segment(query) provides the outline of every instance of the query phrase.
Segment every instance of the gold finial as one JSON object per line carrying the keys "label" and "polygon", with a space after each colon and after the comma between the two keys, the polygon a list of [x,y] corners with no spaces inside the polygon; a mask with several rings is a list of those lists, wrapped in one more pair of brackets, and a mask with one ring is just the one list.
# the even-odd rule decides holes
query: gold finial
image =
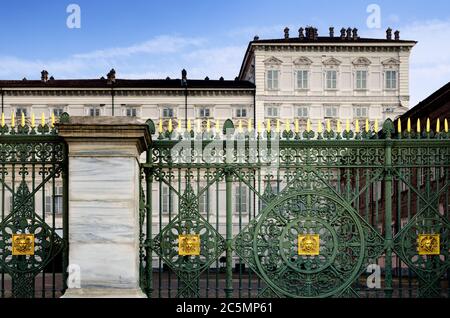
{"label": "gold finial", "polygon": [[55,116],[53,112],[51,115],[51,127],[53,128],[55,125]]}
{"label": "gold finial", "polygon": [[192,129],[191,121],[192,120],[188,119],[187,124],[187,129],[189,133]]}
{"label": "gold finial", "polygon": [[215,128],[217,134],[220,133],[220,125],[219,120],[216,120],[215,127]]}
{"label": "gold finial", "polygon": [[307,122],[306,131],[309,132],[311,131],[311,124],[309,119],[307,119]]}
{"label": "gold finial", "polygon": [[170,117],[168,124],[168,131],[171,132],[172,132],[173,129],[172,124],[172,120]]}
{"label": "gold finial", "polygon": [[402,131],[402,127],[400,118],[398,118],[397,121],[397,129],[398,133],[401,133]]}
{"label": "gold finial", "polygon": [[331,132],[331,123],[330,119],[327,119],[326,126],[327,131],[330,132]]}
{"label": "gold finial", "polygon": [[206,127],[208,134],[210,131],[210,121],[208,118],[207,121]]}
{"label": "gold finial", "polygon": [[438,118],[436,124],[436,132],[439,133],[440,133],[440,118]]}
{"label": "gold finial", "polygon": [[431,119],[427,118],[426,127],[426,132],[429,133],[431,129],[430,120]]}
{"label": "gold finial", "polygon": [[12,112],[11,117],[11,127],[15,127],[15,116],[14,112]]}
{"label": "gold finial", "polygon": [[290,126],[290,122],[289,119],[286,119],[285,122],[285,129],[286,131],[290,131],[291,130]]}
{"label": "gold finial", "polygon": [[368,118],[366,118],[365,125],[365,129],[366,133],[369,133],[370,129],[370,124]]}
{"label": "gold finial", "polygon": [[1,127],[4,127],[5,125],[5,118],[4,113],[2,113],[1,118]]}
{"label": "gold finial", "polygon": [[322,133],[322,123],[319,119],[318,123],[317,130],[318,133]]}
{"label": "gold finial", "polygon": [[163,123],[161,118],[159,121],[159,133],[162,133],[163,131]]}
{"label": "gold finial", "polygon": [[276,124],[276,132],[279,133],[280,133],[280,121],[281,120],[277,119]]}
{"label": "gold finial", "polygon": [[446,118],[444,121],[444,129],[447,134],[448,132],[448,121]]}
{"label": "gold finial", "polygon": [[239,133],[242,133],[243,131],[242,120],[239,120],[238,125]]}
{"label": "gold finial", "polygon": [[42,112],[41,119],[41,126],[44,127],[45,125],[45,116],[44,112]]}
{"label": "gold finial", "polygon": [[417,128],[416,126],[417,133],[420,133],[421,131],[421,125],[420,118],[418,118],[417,121]]}
{"label": "gold finial", "polygon": [[31,128],[34,128],[35,126],[35,115],[36,114],[32,113],[31,118]]}
{"label": "gold finial", "polygon": [[266,128],[269,133],[271,130],[271,123],[270,119],[267,119],[267,127]]}
{"label": "gold finial", "polygon": [[257,127],[259,135],[260,134],[262,133],[262,126],[261,121],[258,121]]}
{"label": "gold finial", "polygon": [[297,119],[295,119],[295,133],[299,133],[299,120]]}
{"label": "gold finial", "polygon": [[360,132],[359,121],[360,120],[356,120],[355,125],[355,133],[359,133]]}
{"label": "gold finial", "polygon": [[374,127],[375,133],[378,133],[379,127],[378,119],[375,119]]}
{"label": "gold finial", "polygon": [[25,116],[23,111],[21,114],[21,126],[24,127],[25,125]]}
{"label": "gold finial", "polygon": [[407,125],[407,132],[410,133],[411,131],[411,120],[412,119],[408,118]]}
{"label": "gold finial", "polygon": [[341,133],[341,124],[340,120],[337,120],[337,133]]}
{"label": "gold finial", "polygon": [[252,122],[251,118],[249,118],[247,128],[248,132],[251,132],[253,128],[252,126]]}
{"label": "gold finial", "polygon": [[350,122],[348,118],[346,121],[346,132],[349,132],[350,130]]}

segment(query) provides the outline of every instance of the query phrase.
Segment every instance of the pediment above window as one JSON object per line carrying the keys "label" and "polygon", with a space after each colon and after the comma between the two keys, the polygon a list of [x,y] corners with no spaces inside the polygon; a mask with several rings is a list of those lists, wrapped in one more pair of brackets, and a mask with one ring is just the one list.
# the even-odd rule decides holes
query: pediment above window
{"label": "pediment above window", "polygon": [[342,62],[339,60],[333,57],[332,57],[328,59],[324,61],[323,60],[323,64],[329,66],[339,66]]}
{"label": "pediment above window", "polygon": [[294,60],[293,63],[295,65],[303,66],[304,65],[310,65],[314,62],[307,57],[301,56],[303,57],[300,57]]}
{"label": "pediment above window", "polygon": [[264,64],[269,65],[281,65],[283,62],[275,57],[271,56],[273,57],[267,58],[269,59],[264,60]]}
{"label": "pediment above window", "polygon": [[400,63],[400,61],[396,59],[392,58],[389,58],[389,59],[382,61],[382,64],[386,66],[390,66],[399,65]]}
{"label": "pediment above window", "polygon": [[355,66],[368,66],[372,63],[371,62],[368,58],[362,57],[360,57],[356,59],[352,62]]}

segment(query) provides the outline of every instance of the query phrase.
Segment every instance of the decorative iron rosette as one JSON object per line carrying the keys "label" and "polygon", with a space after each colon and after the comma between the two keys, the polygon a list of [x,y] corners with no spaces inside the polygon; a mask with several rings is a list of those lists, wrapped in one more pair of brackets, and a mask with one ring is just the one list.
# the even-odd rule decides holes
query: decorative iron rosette
{"label": "decorative iron rosette", "polygon": [[[366,223],[348,203],[334,192],[325,187],[305,190],[300,183],[289,186],[280,193],[234,240],[234,246],[237,253],[265,282],[273,293],[281,297],[320,297],[339,296],[351,290],[350,285],[357,279],[368,263],[379,256],[383,251],[384,247],[382,237]],[[306,235],[314,235],[320,239],[319,255],[300,255],[298,238]]]}

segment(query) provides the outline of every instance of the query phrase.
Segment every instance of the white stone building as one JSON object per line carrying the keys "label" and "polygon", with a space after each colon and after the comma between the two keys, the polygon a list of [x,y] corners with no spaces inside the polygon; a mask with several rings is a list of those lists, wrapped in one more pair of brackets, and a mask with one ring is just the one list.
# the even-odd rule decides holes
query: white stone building
{"label": "white stone building", "polygon": [[284,29],[284,39],[261,40],[257,37],[249,43],[239,75],[235,80],[221,80],[162,79],[133,80],[116,78],[115,71],[111,71],[106,78],[73,80],[69,79],[59,80],[49,76],[47,71],[42,72],[41,80],[0,80],[1,108],[7,119],[15,112],[17,118],[23,112],[29,121],[30,113],[59,116],[63,111],[72,115],[101,116],[136,116],[145,119],[150,118],[154,120],[173,118],[175,128],[179,119],[185,127],[185,119],[212,119],[222,122],[227,118],[247,120],[264,121],[268,118],[293,122],[296,117],[301,121],[309,117],[314,124],[328,118],[342,121],[368,118],[372,121],[398,117],[409,108],[409,55],[416,42],[400,40],[398,31],[386,30],[386,39],[359,38],[356,29],[342,29],[340,36],[335,36],[333,27],[328,36],[319,36],[316,28],[300,28],[298,36],[290,37],[288,28]]}
{"label": "white stone building", "polygon": [[310,118],[313,123],[328,118],[345,120],[366,119],[383,121],[388,118],[394,119],[409,109],[409,59],[411,51],[416,42],[400,40],[398,31],[394,32],[394,39],[390,28],[386,32],[386,39],[376,39],[360,38],[357,33],[357,29],[342,29],[340,36],[335,36],[332,27],[328,36],[318,36],[316,28],[307,27],[306,30],[300,27],[298,36],[291,37],[286,27],[284,39],[260,40],[257,36],[248,46],[239,75],[240,79],[255,83],[256,91],[256,119],[274,118],[287,119],[298,118],[302,119]]}

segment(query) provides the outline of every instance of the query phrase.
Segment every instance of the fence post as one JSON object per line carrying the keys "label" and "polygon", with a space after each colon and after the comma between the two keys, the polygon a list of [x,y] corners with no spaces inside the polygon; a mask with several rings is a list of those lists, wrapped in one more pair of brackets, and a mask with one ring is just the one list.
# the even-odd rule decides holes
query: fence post
{"label": "fence post", "polygon": [[232,243],[233,235],[232,202],[232,179],[233,181],[232,171],[227,169],[225,173],[226,187],[226,285],[225,292],[226,298],[232,298],[233,292],[233,276],[232,265]]}
{"label": "fence post", "polygon": [[68,298],[88,297],[93,298],[99,297],[103,298],[116,297],[126,298],[145,297],[140,287],[140,272],[139,239],[140,225],[139,221],[140,175],[140,154],[146,150],[151,140],[147,125],[135,119],[112,117],[79,117],[69,117],[66,122],[59,124],[59,135],[64,138],[68,145],[69,167],[68,189],[69,201],[69,242],[70,248],[69,265],[76,265],[80,270],[80,286],[69,286],[63,297]]}
{"label": "fence post", "polygon": [[[147,295],[149,298],[152,296],[153,288],[153,262],[151,241],[152,237],[152,186],[153,178],[151,169],[147,167],[145,168],[146,184],[146,200],[147,198],[146,207],[146,238],[145,242],[146,250],[146,285],[147,283],[146,290]],[[152,150],[149,146],[146,153],[146,162],[151,164],[152,156]]]}
{"label": "fence post", "polygon": [[385,135],[386,140],[385,153],[385,174],[384,178],[385,194],[385,212],[384,219],[386,251],[385,262],[385,294],[387,298],[391,298],[393,293],[392,270],[392,249],[393,245],[392,228],[392,186],[393,182],[392,167],[392,141],[391,137],[395,130],[393,122],[389,119],[385,121],[383,128],[383,132]]}

